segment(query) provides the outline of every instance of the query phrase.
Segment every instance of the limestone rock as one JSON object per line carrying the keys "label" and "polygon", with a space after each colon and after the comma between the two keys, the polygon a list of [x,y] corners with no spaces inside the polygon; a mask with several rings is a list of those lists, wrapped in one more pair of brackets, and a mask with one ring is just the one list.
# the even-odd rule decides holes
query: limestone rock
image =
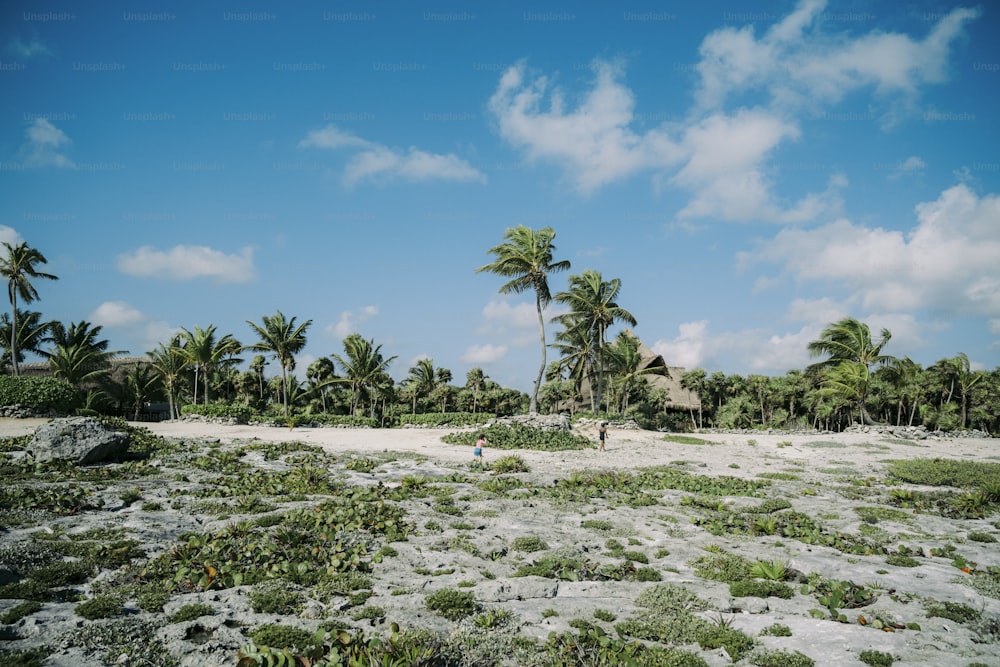
{"label": "limestone rock", "polygon": [[120,460],[125,456],[129,445],[129,437],[126,433],[112,429],[89,417],[70,417],[52,420],[38,427],[26,448],[38,462],[46,462],[56,460],[70,460],[79,465],[91,464],[103,461]]}

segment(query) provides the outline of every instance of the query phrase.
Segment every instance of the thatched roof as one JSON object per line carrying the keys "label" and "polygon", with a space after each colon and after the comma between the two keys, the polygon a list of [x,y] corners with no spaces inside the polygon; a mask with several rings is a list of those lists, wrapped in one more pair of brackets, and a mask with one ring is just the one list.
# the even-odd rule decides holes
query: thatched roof
{"label": "thatched roof", "polygon": [[[626,329],[625,334],[636,340],[641,358],[640,369],[653,368],[665,368],[664,374],[649,373],[641,377],[655,389],[661,389],[666,391],[669,399],[665,406],[670,409],[691,410],[698,410],[701,404],[700,397],[697,392],[686,389],[681,386],[681,379],[687,369],[668,365],[662,355],[657,354],[647,346],[630,330]],[[591,390],[588,380],[584,380],[580,390],[585,402],[589,402]]]}

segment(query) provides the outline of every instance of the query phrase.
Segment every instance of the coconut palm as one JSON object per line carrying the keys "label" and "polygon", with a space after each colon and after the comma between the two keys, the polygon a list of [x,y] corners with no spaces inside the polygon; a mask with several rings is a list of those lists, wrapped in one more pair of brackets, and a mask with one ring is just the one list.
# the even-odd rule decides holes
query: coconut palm
{"label": "coconut palm", "polygon": [[184,342],[183,347],[190,363],[194,368],[194,390],[193,403],[198,404],[198,387],[200,374],[204,390],[203,404],[209,404],[209,377],[211,372],[222,366],[231,366],[239,363],[243,360],[234,357],[242,348],[241,343],[230,334],[217,338],[217,326],[210,325],[205,329],[195,326],[193,332],[185,328],[180,331]]}
{"label": "coconut palm", "polygon": [[306,331],[313,321],[309,319],[296,327],[296,316],[288,320],[279,309],[275,315],[261,317],[263,326],[248,320],[248,323],[261,340],[245,349],[258,352],[271,353],[278,362],[282,372],[284,415],[288,416],[289,396],[289,383],[288,374],[295,366],[294,355],[302,350],[307,342]]}
{"label": "coconut palm", "polygon": [[[552,347],[558,351],[561,356],[550,368],[549,380],[559,379],[565,374],[573,383],[574,395],[581,396],[584,379],[588,380],[592,387],[594,383],[595,361],[595,342],[587,328],[570,323],[568,317],[562,320],[564,329],[556,333]],[[596,392],[591,392],[591,411],[597,413],[597,408],[594,402]]]}
{"label": "coconut palm", "polygon": [[407,378],[403,381],[412,397],[412,414],[416,414],[416,408],[418,397],[423,396],[429,396],[438,385],[438,381],[436,371],[433,364],[433,359],[427,358],[422,358],[417,360],[416,364],[409,369]]}
{"label": "coconut palm", "polygon": [[[820,334],[820,338],[809,343],[807,349],[812,357],[828,355],[827,359],[812,366],[826,372],[825,384],[840,391],[844,397],[856,402],[860,417],[863,423],[869,424],[874,422],[866,410],[865,403],[870,389],[871,373],[874,366],[884,366],[893,362],[895,358],[881,353],[891,338],[891,332],[884,328],[880,331],[881,339],[873,342],[868,325],[848,316],[839,321],[828,325]],[[853,382],[861,383],[856,387],[848,387],[846,383]],[[857,366],[858,368],[840,368],[843,366]]]}
{"label": "coconut palm", "polygon": [[68,328],[59,322],[52,322],[50,339],[53,345],[52,349],[43,353],[47,358],[54,376],[61,378],[75,386],[100,380],[109,374],[112,359],[125,351],[108,351],[109,340],[99,338],[102,326],[92,326],[90,322],[82,321],[77,323],[71,323]]}
{"label": "coconut palm", "polygon": [[491,263],[480,267],[475,272],[489,272],[511,279],[498,289],[501,294],[520,293],[530,290],[534,290],[540,333],[542,359],[530,399],[529,412],[537,412],[538,393],[546,366],[546,343],[543,310],[552,300],[548,282],[548,273],[570,269],[570,261],[553,262],[555,231],[550,227],[534,230],[522,225],[505,230],[506,242],[487,250],[497,258]]}
{"label": "coconut palm", "polygon": [[11,304],[10,333],[10,347],[13,376],[19,376],[18,332],[19,328],[18,321],[17,300],[19,295],[25,304],[38,299],[38,293],[30,280],[37,278],[57,280],[57,276],[39,271],[34,267],[38,264],[47,264],[47,259],[36,249],[23,242],[15,246],[5,241],[3,245],[6,251],[6,257],[0,257],[0,275],[7,279],[9,300]]}
{"label": "coconut palm", "polygon": [[472,392],[473,400],[472,412],[475,414],[477,410],[479,394],[488,378],[481,367],[476,367],[469,370],[466,375],[466,382],[465,387]]}
{"label": "coconut palm", "polygon": [[[52,325],[51,321],[41,321],[42,313],[34,311],[24,311],[17,316],[17,333],[12,331],[10,316],[5,312],[0,315],[0,347],[3,355],[2,364],[13,363],[12,358],[16,349],[17,364],[24,361],[26,351],[43,357],[44,345],[50,341],[48,334]],[[16,339],[16,345],[11,345],[11,339]]]}
{"label": "coconut palm", "polygon": [[318,394],[321,400],[323,414],[327,412],[327,389],[336,377],[335,367],[331,359],[327,357],[321,357],[310,364],[307,370],[306,376],[309,388],[311,393]]}
{"label": "coconut palm", "polygon": [[642,366],[642,357],[639,347],[639,340],[628,332],[621,331],[614,342],[607,349],[608,365],[613,373],[615,383],[620,387],[620,412],[623,416],[628,408],[629,397],[638,385],[638,381],[649,375],[664,375],[668,372],[665,366]]}
{"label": "coconut palm", "polygon": [[349,384],[352,394],[351,414],[355,414],[360,404],[362,395],[371,387],[375,387],[388,365],[398,357],[384,358],[381,352],[381,345],[375,345],[373,340],[366,340],[356,333],[346,337],[343,341],[345,356],[334,354],[330,356],[340,365],[344,375],[335,381]]}
{"label": "coconut palm", "polygon": [[617,322],[624,322],[632,326],[637,324],[635,317],[628,311],[618,305],[616,301],[620,293],[621,283],[620,279],[604,280],[599,272],[587,269],[582,274],[570,276],[568,290],[554,295],[555,300],[568,306],[571,312],[554,318],[568,329],[579,329],[581,336],[593,341],[598,380],[595,404],[599,407],[603,395],[606,335],[609,328]]}
{"label": "coconut palm", "polygon": [[148,353],[152,361],[152,369],[160,379],[166,393],[170,418],[174,419],[178,416],[178,412],[176,399],[178,390],[189,362],[189,358],[182,345],[182,339],[179,335],[174,337],[166,344],[160,343],[156,349]]}
{"label": "coconut palm", "polygon": [[[703,428],[703,424],[702,397],[706,396],[706,390],[708,386],[708,380],[707,373],[704,369],[696,368],[683,374],[681,378],[681,387],[689,391],[695,392],[699,397],[698,414],[698,418],[695,429]],[[692,422],[695,423],[693,406],[689,406],[689,410]]]}

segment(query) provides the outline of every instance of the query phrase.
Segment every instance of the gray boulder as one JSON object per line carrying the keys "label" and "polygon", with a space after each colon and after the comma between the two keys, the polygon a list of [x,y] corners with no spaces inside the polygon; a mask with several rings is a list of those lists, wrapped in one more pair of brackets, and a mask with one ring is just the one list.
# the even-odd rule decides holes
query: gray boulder
{"label": "gray boulder", "polygon": [[79,465],[91,464],[103,461],[121,460],[127,452],[129,444],[129,437],[126,433],[112,429],[89,417],[71,417],[67,418],[54,419],[38,427],[26,449],[38,463],[56,460],[70,460]]}

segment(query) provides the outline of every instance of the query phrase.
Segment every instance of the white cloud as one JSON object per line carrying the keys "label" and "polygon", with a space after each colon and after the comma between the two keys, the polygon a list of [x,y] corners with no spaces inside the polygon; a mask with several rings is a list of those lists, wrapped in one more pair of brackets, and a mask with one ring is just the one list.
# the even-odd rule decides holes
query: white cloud
{"label": "white cloud", "polygon": [[483,317],[489,324],[491,328],[498,325],[507,328],[523,329],[528,328],[538,330],[538,318],[536,306],[532,303],[524,303],[512,304],[506,301],[492,300],[484,307],[482,313]]}
{"label": "white cloud", "polygon": [[923,309],[946,314],[1000,316],[1000,199],[997,195],[978,196],[965,185],[956,185],[943,192],[938,199],[916,206],[916,224],[909,233],[853,224],[845,218],[813,230],[785,229],[752,253],[740,256],[743,263],[765,262],[778,264],[789,274],[802,281],[822,281],[841,286],[849,292],[848,298],[866,310],[891,313]]}
{"label": "white cloud", "polygon": [[911,156],[906,159],[898,163],[889,174],[889,179],[897,179],[907,174],[918,173],[922,173],[927,165],[919,156]]}
{"label": "white cloud", "polygon": [[45,118],[36,118],[25,132],[28,141],[21,146],[21,157],[24,164],[30,168],[39,168],[50,167],[74,169],[77,165],[62,153],[62,149],[72,143],[67,135]]}
{"label": "white cloud", "polygon": [[24,241],[20,234],[13,228],[4,225],[0,225],[0,243],[6,242],[12,245],[17,245]]}
{"label": "white cloud", "polygon": [[357,333],[360,325],[378,315],[379,311],[378,307],[374,305],[368,305],[356,311],[344,311],[340,313],[337,322],[326,327],[326,332],[336,337],[342,339],[353,333]]}
{"label": "white cloud", "polygon": [[341,130],[332,124],[311,132],[298,145],[302,148],[341,149],[364,149],[349,158],[342,179],[346,187],[353,187],[365,180],[390,180],[397,179],[413,182],[423,182],[434,180],[486,183],[486,176],[463,159],[451,153],[445,154],[431,153],[412,147],[404,151],[366,140]]}
{"label": "white cloud", "polygon": [[32,38],[27,44],[19,38],[14,38],[7,44],[6,48],[7,52],[18,58],[26,60],[34,58],[38,56],[47,56],[52,55],[51,50],[42,42],[37,38]]}
{"label": "white cloud", "polygon": [[628,127],[633,123],[635,102],[631,91],[620,82],[621,68],[606,62],[597,61],[594,65],[595,81],[576,108],[566,111],[563,93],[557,89],[551,91],[548,79],[542,75],[529,80],[524,65],[513,66],[505,72],[489,102],[489,109],[497,120],[500,134],[505,140],[524,151],[530,161],[550,161],[562,166],[569,174],[574,186],[581,192],[590,193],[601,187],[651,168],[663,168],[677,163],[682,157],[680,149],[663,130],[655,129],[639,134]]}
{"label": "white cloud", "polygon": [[118,327],[131,325],[142,321],[146,318],[140,311],[125,302],[117,301],[112,301],[103,303],[89,315],[88,319],[99,325],[107,327]]}
{"label": "white cloud", "polygon": [[115,301],[102,303],[86,318],[95,324],[110,329],[115,329],[125,334],[137,347],[124,352],[132,355],[139,356],[153,350],[161,343],[166,343],[180,331],[179,327],[174,327],[162,321],[155,320],[126,302]]}
{"label": "white cloud", "polygon": [[463,362],[476,365],[481,364],[489,364],[500,360],[506,356],[508,349],[506,345],[497,345],[486,344],[484,345],[473,345],[466,349],[461,359]]}
{"label": "white cloud", "polygon": [[200,278],[211,278],[220,283],[240,283],[252,281],[255,276],[252,247],[244,247],[239,254],[229,254],[204,246],[196,246],[178,245],[168,250],[162,251],[145,245],[132,252],[119,255],[117,259],[117,268],[124,273],[139,277],[148,277],[175,280],[188,280]]}
{"label": "white cloud", "polygon": [[855,90],[870,87],[881,95],[900,94],[911,97],[922,84],[942,82],[945,78],[950,45],[962,31],[964,24],[980,15],[978,10],[957,8],[940,19],[922,40],[898,33],[874,31],[855,37],[845,32],[823,33],[821,17],[826,4],[825,0],[802,0],[793,12],[774,25],[758,38],[752,25],[739,28],[726,27],[712,32],[701,42],[701,60],[697,66],[700,82],[696,96],[702,109],[719,108],[730,96],[758,89],[769,94],[775,107],[785,109],[836,103]]}
{"label": "white cloud", "polygon": [[407,181],[422,182],[433,180],[445,180],[486,183],[486,177],[464,160],[452,154],[445,155],[428,153],[412,147],[405,153],[380,146],[353,156],[347,165],[343,179],[346,186],[351,187],[362,181],[383,176],[390,178],[397,177]]}
{"label": "white cloud", "polygon": [[851,315],[850,309],[847,305],[828,297],[824,297],[816,299],[796,299],[791,302],[786,313],[786,320],[796,322],[825,323],[837,321]]}
{"label": "white cloud", "polygon": [[702,365],[705,359],[704,353],[708,328],[708,321],[703,320],[679,324],[679,335],[671,340],[658,340],[650,347],[653,351],[662,356],[668,366],[679,366],[688,369],[696,368]]}
{"label": "white cloud", "polygon": [[336,149],[350,147],[366,147],[372,144],[368,141],[347,132],[342,131],[332,124],[324,128],[309,132],[306,138],[300,141],[298,145],[301,148],[315,148]]}

